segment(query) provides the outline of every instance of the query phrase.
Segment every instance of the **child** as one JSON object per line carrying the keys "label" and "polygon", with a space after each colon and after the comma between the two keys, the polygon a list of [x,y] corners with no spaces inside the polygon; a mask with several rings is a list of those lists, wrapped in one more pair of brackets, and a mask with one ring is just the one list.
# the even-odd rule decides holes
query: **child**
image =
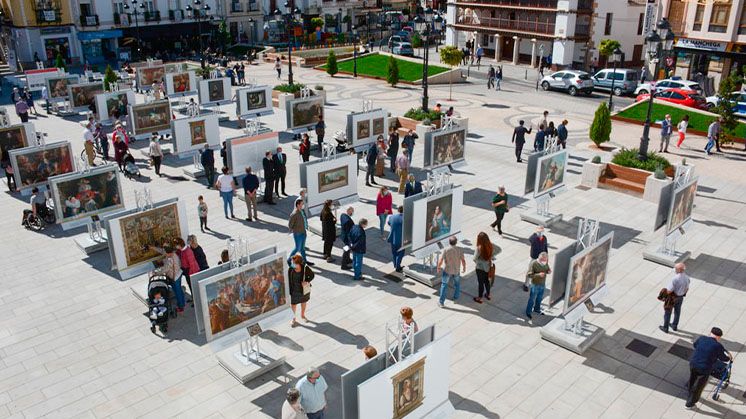
{"label": "child", "polygon": [[207,205],[204,201],[202,194],[198,198],[199,203],[198,206],[198,213],[200,221],[200,227],[203,234],[206,230],[211,231],[207,225],[207,217],[208,209]]}
{"label": "child", "polygon": [[154,320],[163,316],[167,309],[165,305],[165,300],[162,296],[160,292],[156,292],[153,297],[153,301],[151,310],[150,315],[150,319]]}

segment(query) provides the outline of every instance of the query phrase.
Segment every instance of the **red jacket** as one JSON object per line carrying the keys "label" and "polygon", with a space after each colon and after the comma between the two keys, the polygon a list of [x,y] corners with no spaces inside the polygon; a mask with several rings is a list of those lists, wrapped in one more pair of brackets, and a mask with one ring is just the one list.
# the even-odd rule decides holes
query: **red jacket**
{"label": "red jacket", "polygon": [[184,249],[177,251],[179,257],[181,262],[181,269],[187,269],[188,273],[190,276],[200,271],[200,269],[193,252],[191,248],[187,246]]}
{"label": "red jacket", "polygon": [[379,191],[376,202],[376,215],[387,214],[392,214],[392,194],[389,192],[386,196],[382,196]]}

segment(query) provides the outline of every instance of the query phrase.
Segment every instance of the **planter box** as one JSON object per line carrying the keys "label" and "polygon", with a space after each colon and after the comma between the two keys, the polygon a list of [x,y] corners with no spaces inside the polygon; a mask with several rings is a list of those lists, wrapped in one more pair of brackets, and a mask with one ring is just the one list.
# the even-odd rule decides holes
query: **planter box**
{"label": "planter box", "polygon": [[326,98],[326,91],[321,89],[312,89],[312,94],[315,96],[322,96],[324,99],[324,104],[326,104],[327,103]]}
{"label": "planter box", "polygon": [[278,96],[278,107],[281,111],[286,109],[286,101],[293,98],[297,97],[296,95],[288,93],[280,93]]}
{"label": "planter box", "polygon": [[600,183],[624,190],[642,194],[644,191],[648,176],[652,173],[650,172],[642,170],[620,166],[612,163],[608,163],[600,179]]}
{"label": "planter box", "polygon": [[425,125],[421,123],[417,125],[416,124],[415,132],[417,135],[420,142],[424,141],[425,135],[426,133],[434,130],[437,129],[434,124],[429,125]]}
{"label": "planter box", "polygon": [[588,161],[583,163],[581,185],[586,187],[593,188],[597,188],[601,177],[606,167],[606,163],[595,163]]}
{"label": "planter box", "polygon": [[656,179],[654,174],[650,174],[646,181],[645,186],[643,197],[644,200],[657,204],[660,200],[661,193],[664,187],[672,182],[672,180],[668,178],[664,179]]}

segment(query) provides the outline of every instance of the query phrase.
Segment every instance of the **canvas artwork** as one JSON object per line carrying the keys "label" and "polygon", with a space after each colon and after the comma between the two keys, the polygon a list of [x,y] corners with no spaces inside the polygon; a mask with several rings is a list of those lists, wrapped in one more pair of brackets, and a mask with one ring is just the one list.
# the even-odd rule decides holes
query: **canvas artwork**
{"label": "canvas artwork", "polygon": [[567,161],[568,153],[564,152],[560,152],[548,158],[543,159],[539,161],[538,182],[535,192],[535,195],[540,195],[557,188],[564,183],[564,177]]}
{"label": "canvas artwork", "polygon": [[74,158],[70,151],[69,143],[63,143],[56,145],[50,145],[44,148],[35,148],[28,152],[16,155],[17,174],[20,186],[32,186],[38,184],[47,182],[48,178],[54,176],[69,173],[75,171]]}
{"label": "canvas artwork", "polygon": [[190,77],[189,73],[180,73],[172,75],[174,93],[181,93],[185,92],[192,91],[190,81]]}
{"label": "canvas artwork", "polygon": [[291,111],[292,121],[291,127],[300,127],[315,124],[318,120],[319,116],[323,116],[323,102],[318,100],[308,100],[310,101],[293,102]]}
{"label": "canvas artwork", "polygon": [[399,419],[403,418],[423,404],[425,392],[424,390],[425,366],[426,357],[424,357],[392,377],[392,381],[394,393],[394,398],[393,419]]}
{"label": "canvas artwork", "polygon": [[433,158],[432,162],[434,166],[450,164],[455,161],[462,160],[464,157],[465,143],[465,130],[456,130],[458,131],[441,134],[433,137]]}
{"label": "canvas artwork", "polygon": [[123,207],[120,194],[120,185],[116,167],[112,165],[111,170],[83,176],[68,180],[56,182],[54,187],[55,203],[59,203],[62,207],[63,221],[69,221],[93,215]]}
{"label": "canvas artwork", "polygon": [[319,193],[330,191],[339,188],[347,186],[349,181],[348,170],[348,166],[344,164],[344,166],[337,168],[324,171],[318,173],[318,177]]}
{"label": "canvas artwork", "polygon": [[427,205],[426,241],[428,242],[436,240],[448,235],[451,229],[452,205],[452,194],[444,196],[428,202]]}
{"label": "canvas artwork", "polygon": [[686,222],[691,217],[693,208],[693,201],[696,194],[697,186],[697,182],[695,181],[674,193],[671,214],[669,218],[668,231],[672,231],[676,229]]}
{"label": "canvas artwork", "polygon": [[206,143],[207,142],[205,124],[205,120],[201,120],[197,121],[189,122],[189,126],[191,138],[191,143],[193,146]]}
{"label": "canvas artwork", "polygon": [[356,139],[362,139],[370,137],[370,120],[365,119],[367,120],[361,120],[357,122],[356,133],[357,131]]}
{"label": "canvas artwork", "polygon": [[171,120],[170,109],[168,101],[154,102],[144,105],[139,105],[133,109],[134,117],[135,130],[138,134],[150,132],[155,132],[169,129]]}
{"label": "canvas artwork", "polygon": [[384,118],[376,118],[372,120],[373,129],[373,134],[374,136],[383,135],[384,133]]}
{"label": "canvas artwork", "polygon": [[151,261],[163,256],[151,247],[161,247],[166,243],[171,243],[174,238],[182,237],[179,220],[178,204],[175,202],[164,206],[126,216],[119,220],[125,252],[127,267]]}
{"label": "canvas artwork", "polygon": [[208,102],[216,102],[224,100],[225,95],[224,94],[223,79],[208,81]]}
{"label": "canvas artwork", "polygon": [[119,117],[123,116],[128,115],[128,106],[129,104],[126,92],[122,92],[111,96],[106,99],[106,106],[108,115],[113,116],[119,115]]}
{"label": "canvas artwork", "polygon": [[164,66],[158,66],[154,67],[137,68],[138,81],[142,89],[148,87],[154,83],[163,81],[165,70]]}
{"label": "canvas artwork", "polygon": [[248,105],[248,110],[260,109],[266,107],[266,99],[264,89],[259,91],[250,91],[246,92],[246,101]]}
{"label": "canvas artwork", "polygon": [[609,253],[612,244],[611,235],[608,239],[597,242],[596,246],[586,253],[572,258],[570,269],[570,276],[567,293],[566,302],[567,311],[583,301],[593,292],[601,286],[605,282],[606,270],[609,258]]}
{"label": "canvas artwork", "polygon": [[0,152],[4,152],[15,149],[22,148],[28,146],[28,140],[26,136],[26,131],[24,125],[15,125],[0,129]]}
{"label": "canvas artwork", "polygon": [[78,79],[77,77],[63,76],[65,77],[55,77],[47,79],[47,83],[48,91],[50,99],[59,98],[66,98],[68,95],[68,87],[69,85],[77,83]]}
{"label": "canvas artwork", "polygon": [[228,277],[204,284],[204,293],[209,324],[209,331],[213,337],[233,327],[256,318],[277,308],[287,304],[285,288],[284,265],[283,257],[279,256],[271,261]]}
{"label": "canvas artwork", "polygon": [[183,62],[179,62],[181,63],[170,63],[164,64],[164,69],[165,73],[172,73],[183,72],[187,70],[188,68],[187,63]]}
{"label": "canvas artwork", "polygon": [[96,95],[104,93],[104,88],[102,83],[98,83],[94,84],[87,84],[70,86],[70,95],[72,103],[72,107],[89,107],[95,100]]}

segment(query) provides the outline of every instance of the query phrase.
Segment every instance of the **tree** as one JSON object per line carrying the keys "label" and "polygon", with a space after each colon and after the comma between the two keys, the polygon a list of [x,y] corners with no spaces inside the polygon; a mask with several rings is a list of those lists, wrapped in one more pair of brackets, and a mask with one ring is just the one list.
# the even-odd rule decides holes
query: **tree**
{"label": "tree", "polygon": [[[445,46],[440,49],[440,57],[442,62],[452,68],[459,65],[462,61],[463,57],[463,52],[458,48],[454,46]],[[449,100],[452,100],[452,74],[449,78]]]}
{"label": "tree", "polygon": [[600,55],[608,57],[612,55],[617,48],[621,48],[621,44],[617,41],[612,39],[605,39],[600,42],[598,51]]}
{"label": "tree", "polygon": [[595,113],[589,134],[591,140],[598,146],[603,143],[610,141],[610,135],[612,127],[611,124],[611,119],[609,109],[605,101],[600,103]]}
{"label": "tree", "polygon": [[398,64],[396,60],[393,56],[389,56],[388,65],[387,77],[387,81],[392,87],[396,87],[396,85],[399,81],[399,71]]}
{"label": "tree", "polygon": [[228,29],[226,21],[222,20],[219,25],[218,34],[218,39],[223,55],[226,53],[227,44],[231,43],[231,35]]}
{"label": "tree", "polygon": [[315,31],[318,27],[319,29],[323,28],[324,24],[324,19],[320,17],[315,17],[311,19],[311,25],[314,29]]}
{"label": "tree", "polygon": [[338,68],[336,54],[335,56],[334,50],[330,50],[327,58],[326,65],[326,71],[330,76],[334,77],[334,75],[338,73]]}
{"label": "tree", "polygon": [[61,53],[58,52],[55,59],[55,67],[58,68],[62,68],[66,70],[66,63],[64,59],[61,54]]}
{"label": "tree", "polygon": [[411,44],[413,48],[420,48],[423,46],[423,42],[421,36],[416,32],[412,35],[411,40]]}
{"label": "tree", "polygon": [[104,76],[104,86],[106,91],[111,91],[112,89],[111,87],[117,82],[118,78],[117,74],[114,72],[110,65],[107,65]]}
{"label": "tree", "polygon": [[[735,130],[739,123],[733,110],[737,107],[738,85],[742,82],[742,78],[734,70],[729,76],[722,79],[719,85],[718,92],[718,100],[717,104],[713,110],[716,113],[722,118],[721,125],[723,132],[720,139],[721,143],[725,143],[733,141],[731,137],[735,135]],[[743,70],[746,71],[746,66]]]}

